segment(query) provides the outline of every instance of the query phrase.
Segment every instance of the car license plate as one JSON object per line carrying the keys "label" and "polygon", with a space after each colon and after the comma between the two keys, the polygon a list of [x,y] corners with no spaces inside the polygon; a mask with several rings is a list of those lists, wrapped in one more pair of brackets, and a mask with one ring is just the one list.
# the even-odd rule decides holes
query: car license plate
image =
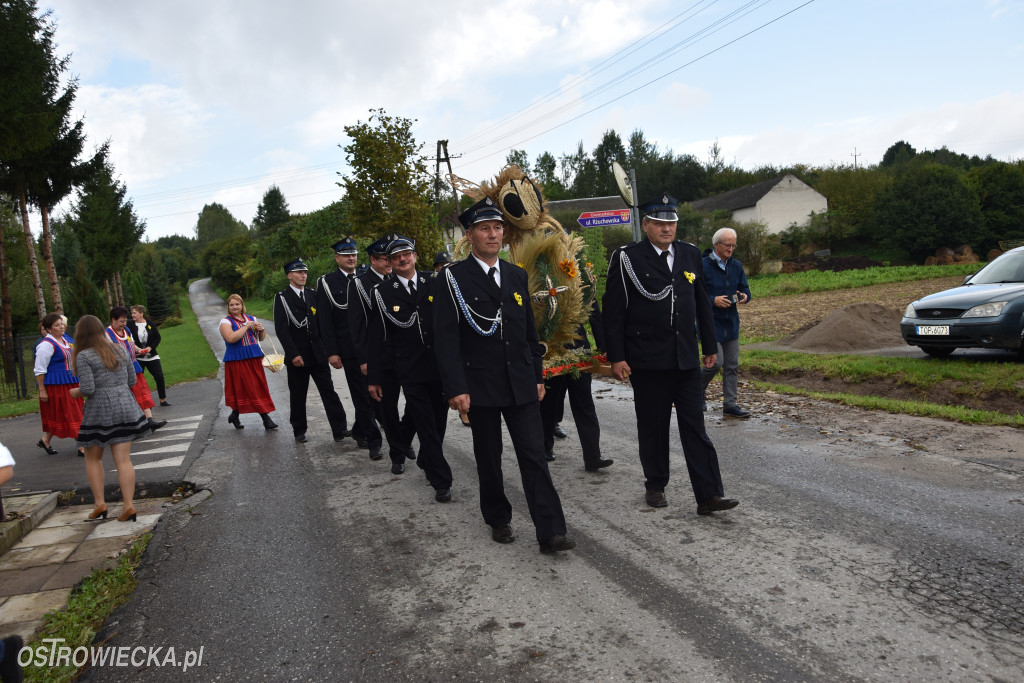
{"label": "car license plate", "polygon": [[949,325],[944,326],[917,326],[917,334],[923,336],[935,336],[942,335],[949,336]]}

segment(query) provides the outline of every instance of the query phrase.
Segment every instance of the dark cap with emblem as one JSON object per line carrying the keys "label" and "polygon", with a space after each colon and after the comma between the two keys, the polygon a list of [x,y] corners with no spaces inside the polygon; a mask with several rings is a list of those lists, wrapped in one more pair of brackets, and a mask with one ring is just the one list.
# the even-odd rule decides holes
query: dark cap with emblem
{"label": "dark cap with emblem", "polygon": [[336,254],[358,254],[358,248],[354,239],[352,236],[346,236],[337,242],[331,247]]}
{"label": "dark cap with emblem", "polygon": [[296,258],[288,263],[284,266],[284,270],[285,274],[298,271],[308,271],[308,268],[304,261],[300,258]]}
{"label": "dark cap with emblem", "polygon": [[375,241],[366,247],[366,252],[371,256],[386,256],[388,246],[394,237],[395,236],[389,233]]}
{"label": "dark cap with emblem", "polygon": [[475,224],[486,221],[493,221],[504,222],[501,211],[490,197],[486,197],[467,209],[459,216],[459,220],[465,229],[469,229]]}
{"label": "dark cap with emblem", "polygon": [[415,251],[415,241],[408,237],[395,233],[387,248],[387,255],[390,257],[402,252]]}
{"label": "dark cap with emblem", "polygon": [[447,251],[439,251],[435,256],[433,265],[435,267],[439,265],[451,262],[451,257]]}
{"label": "dark cap with emblem", "polygon": [[644,218],[657,221],[674,222],[678,221],[677,208],[678,204],[678,200],[666,194],[660,196],[642,203],[638,207],[643,214]]}

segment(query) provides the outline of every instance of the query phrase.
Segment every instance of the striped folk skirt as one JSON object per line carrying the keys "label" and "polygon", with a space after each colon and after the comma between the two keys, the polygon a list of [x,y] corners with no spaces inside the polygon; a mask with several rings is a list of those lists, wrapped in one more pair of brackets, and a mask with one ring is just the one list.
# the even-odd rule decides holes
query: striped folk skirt
{"label": "striped folk skirt", "polygon": [[275,411],[275,406],[271,398],[261,358],[257,357],[239,360],[229,361],[224,362],[225,404],[240,413],[267,413]]}

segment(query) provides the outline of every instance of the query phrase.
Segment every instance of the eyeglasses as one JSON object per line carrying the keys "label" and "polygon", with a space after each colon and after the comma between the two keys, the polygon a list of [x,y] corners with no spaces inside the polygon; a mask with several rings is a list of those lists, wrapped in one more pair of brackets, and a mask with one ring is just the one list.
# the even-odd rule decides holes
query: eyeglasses
{"label": "eyeglasses", "polygon": [[730,249],[732,249],[736,248],[737,244],[735,243],[730,244],[726,243],[719,243],[719,246]]}

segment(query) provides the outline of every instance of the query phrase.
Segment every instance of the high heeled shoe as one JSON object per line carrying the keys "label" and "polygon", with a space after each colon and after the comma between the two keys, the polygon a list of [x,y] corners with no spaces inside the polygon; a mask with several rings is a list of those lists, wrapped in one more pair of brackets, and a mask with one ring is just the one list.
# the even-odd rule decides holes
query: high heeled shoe
{"label": "high heeled shoe", "polygon": [[99,518],[106,519],[108,514],[108,509],[105,503],[102,507],[98,506],[88,515],[88,519],[91,520]]}
{"label": "high heeled shoe", "polygon": [[123,510],[122,514],[118,517],[118,521],[123,522],[129,521],[129,520],[133,522],[137,521],[137,517],[136,510],[132,507]]}
{"label": "high heeled shoe", "polygon": [[54,448],[45,444],[41,439],[37,442],[37,446],[43,449],[46,453],[50,455],[55,455],[59,452]]}
{"label": "high heeled shoe", "polygon": [[231,414],[229,415],[228,420],[229,423],[235,426],[236,429],[242,429],[245,427],[240,424],[239,416],[239,412],[237,410],[233,410]]}
{"label": "high heeled shoe", "polygon": [[260,416],[262,420],[265,430],[274,430],[278,429],[278,425],[272,421],[268,413],[261,413]]}

